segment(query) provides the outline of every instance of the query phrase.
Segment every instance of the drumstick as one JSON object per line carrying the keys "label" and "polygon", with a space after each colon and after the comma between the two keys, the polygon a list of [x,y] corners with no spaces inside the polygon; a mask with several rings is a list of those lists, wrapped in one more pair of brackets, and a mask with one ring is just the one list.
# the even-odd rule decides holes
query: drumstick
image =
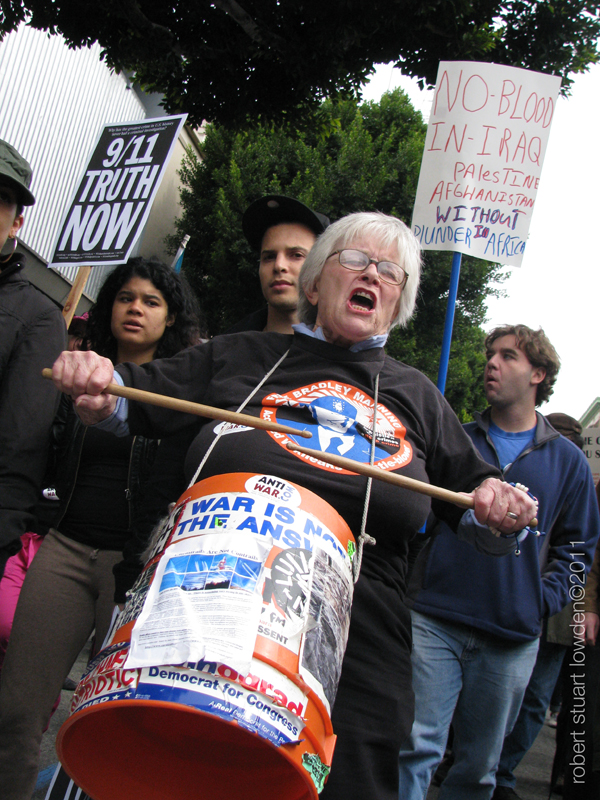
{"label": "drumstick", "polygon": [[[252,416],[192,402],[142,390],[111,383],[104,389],[104,393],[134,401],[145,403],[195,415],[260,429],[308,438],[312,438],[312,434],[308,431],[304,431]],[[52,370],[47,368],[42,370],[43,378],[52,379]]]}
{"label": "drumstick", "polygon": [[293,443],[288,442],[286,447],[290,450],[303,453],[353,472],[377,479],[386,482],[457,505],[466,509],[474,508],[473,498],[411,478],[394,473],[340,456],[312,449],[302,447]]}
{"label": "drumstick", "polygon": [[[468,509],[472,509],[474,505],[473,497],[464,495],[414,479],[391,472],[340,456],[312,449],[302,447],[288,441],[287,448],[293,451],[302,453],[343,468],[347,470],[386,482]],[[535,527],[538,523],[537,519],[532,519],[529,525]]]}

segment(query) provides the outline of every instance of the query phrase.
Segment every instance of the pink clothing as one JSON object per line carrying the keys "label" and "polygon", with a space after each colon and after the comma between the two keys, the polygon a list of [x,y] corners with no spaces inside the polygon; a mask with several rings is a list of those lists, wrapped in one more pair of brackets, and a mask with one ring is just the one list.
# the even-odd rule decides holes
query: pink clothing
{"label": "pink clothing", "polygon": [[[16,608],[22,586],[27,572],[45,537],[32,532],[27,532],[21,535],[22,549],[7,560],[3,576],[0,580],[0,672],[3,664],[13,623]],[[51,715],[55,712],[60,702],[60,692],[52,708]],[[44,731],[48,729],[49,721]]]}
{"label": "pink clothing", "polygon": [[25,532],[21,537],[22,549],[8,559],[3,576],[0,582],[0,670],[3,663],[13,622],[16,606],[24,579],[32,561],[43,541],[43,537],[33,532]]}

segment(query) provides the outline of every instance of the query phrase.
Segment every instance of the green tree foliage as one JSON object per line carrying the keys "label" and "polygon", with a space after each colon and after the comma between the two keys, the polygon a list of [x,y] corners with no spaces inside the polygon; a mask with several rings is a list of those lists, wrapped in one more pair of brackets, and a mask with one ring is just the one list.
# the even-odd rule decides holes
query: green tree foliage
{"label": "green tree foliage", "polygon": [[131,71],[145,89],[162,93],[169,112],[188,112],[197,125],[204,119],[227,124],[245,124],[246,118],[277,119],[303,105],[316,108],[325,96],[354,94],[376,63],[396,62],[404,73],[434,85],[440,59],[489,61],[560,74],[568,87],[571,75],[597,60],[596,43],[600,31],[599,4],[576,0],[374,0],[217,0],[206,2],[184,0],[2,0],[0,16],[0,34],[12,31],[22,22],[52,34],[61,33],[69,45],[75,47],[99,42],[109,66]]}
{"label": "green tree foliage", "polygon": [[[185,233],[191,235],[183,268],[199,294],[213,335],[224,331],[248,313],[264,305],[258,279],[258,254],[251,251],[241,231],[241,217],[248,204],[268,192],[292,196],[335,219],[354,211],[375,209],[398,216],[410,225],[425,136],[426,126],[401,89],[383,96],[380,102],[360,105],[352,100],[324,101],[312,124],[295,131],[286,126],[259,125],[241,132],[209,125],[201,149],[201,163],[190,154],[182,167],[184,213],[178,224],[179,234],[170,241],[174,250]],[[485,405],[482,393],[484,298],[494,290],[497,267],[481,260],[463,257],[447,395],[460,417],[467,419],[472,409]],[[389,346],[390,355],[418,367],[435,381],[440,353],[452,254],[428,251],[424,257],[425,263],[417,314],[407,330],[393,332]]]}

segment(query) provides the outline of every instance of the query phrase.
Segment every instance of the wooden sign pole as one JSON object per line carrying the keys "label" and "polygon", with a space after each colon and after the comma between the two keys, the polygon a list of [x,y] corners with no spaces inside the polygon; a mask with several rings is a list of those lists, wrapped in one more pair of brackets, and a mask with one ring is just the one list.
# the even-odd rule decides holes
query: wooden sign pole
{"label": "wooden sign pole", "polygon": [[80,299],[89,276],[91,270],[91,266],[81,266],[78,270],[77,274],[62,311],[65,322],[68,329],[74,315],[78,303]]}

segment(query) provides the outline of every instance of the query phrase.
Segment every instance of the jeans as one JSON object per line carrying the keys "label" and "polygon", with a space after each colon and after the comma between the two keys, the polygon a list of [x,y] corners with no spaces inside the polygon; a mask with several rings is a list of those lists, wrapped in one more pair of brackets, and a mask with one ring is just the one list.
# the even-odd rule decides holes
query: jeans
{"label": "jeans", "polygon": [[496,769],[505,735],[515,722],[536,657],[538,640],[521,643],[513,642],[465,625],[452,623],[411,611],[413,631],[413,686],[415,694],[415,720],[410,738],[399,753],[400,800],[424,800],[432,775],[443,756],[450,724],[454,727],[453,752],[456,759],[440,789],[439,800],[489,800],[494,790]]}
{"label": "jeans", "polygon": [[531,747],[543,725],[546,711],[559,676],[560,670],[567,647],[561,644],[551,643],[541,640],[536,662],[527,687],[516,723],[504,742],[497,773],[497,785],[513,788],[517,782],[513,772]]}

